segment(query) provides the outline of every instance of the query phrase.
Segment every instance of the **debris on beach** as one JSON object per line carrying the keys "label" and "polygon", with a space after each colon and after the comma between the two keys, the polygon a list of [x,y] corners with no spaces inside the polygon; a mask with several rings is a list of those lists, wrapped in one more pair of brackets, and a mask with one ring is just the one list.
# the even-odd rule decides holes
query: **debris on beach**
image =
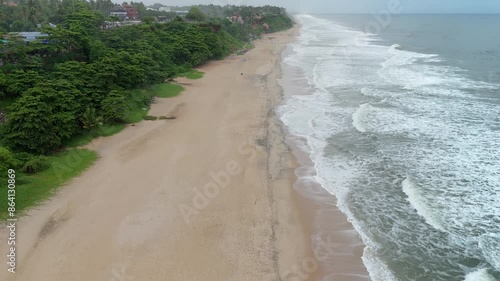
{"label": "debris on beach", "polygon": [[167,115],[165,116],[161,116],[160,119],[163,120],[173,120],[177,119],[175,116],[171,115]]}

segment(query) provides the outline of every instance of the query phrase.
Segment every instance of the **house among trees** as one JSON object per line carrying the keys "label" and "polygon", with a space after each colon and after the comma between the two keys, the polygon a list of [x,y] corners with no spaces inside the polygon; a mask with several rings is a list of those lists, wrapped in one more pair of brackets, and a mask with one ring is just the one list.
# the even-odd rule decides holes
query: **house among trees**
{"label": "house among trees", "polygon": [[138,7],[133,6],[128,4],[129,3],[124,2],[120,7],[120,5],[116,5],[112,8],[110,12],[110,16],[114,16],[119,18],[121,21],[126,20],[135,20],[139,18],[139,12]]}
{"label": "house among trees", "polygon": [[244,23],[244,21],[242,17],[241,16],[237,16],[236,15],[226,18],[233,23],[245,24]]}
{"label": "house among trees", "polygon": [[124,2],[122,5],[123,9],[125,9],[126,10],[127,16],[129,20],[135,20],[139,18],[139,14],[138,7],[133,6],[128,4],[129,3]]}
{"label": "house among trees", "polygon": [[119,18],[122,21],[126,19],[127,17],[127,11],[124,9],[120,5],[116,5],[111,9],[110,14],[110,16],[114,16]]}

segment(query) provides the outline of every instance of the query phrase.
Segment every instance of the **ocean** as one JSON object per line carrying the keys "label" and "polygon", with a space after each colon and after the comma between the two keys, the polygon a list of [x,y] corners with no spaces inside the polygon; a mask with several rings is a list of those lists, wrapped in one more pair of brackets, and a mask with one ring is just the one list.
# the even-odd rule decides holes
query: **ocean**
{"label": "ocean", "polygon": [[500,281],[500,15],[393,15],[389,24],[379,24],[379,29],[366,27],[375,20],[373,15],[300,15],[296,17],[302,26],[298,40],[283,53],[283,85],[286,99],[276,111],[290,133],[303,139],[301,145],[314,163],[315,173],[309,176],[337,199],[337,205],[353,225],[365,244],[363,259],[373,281],[433,281]]}

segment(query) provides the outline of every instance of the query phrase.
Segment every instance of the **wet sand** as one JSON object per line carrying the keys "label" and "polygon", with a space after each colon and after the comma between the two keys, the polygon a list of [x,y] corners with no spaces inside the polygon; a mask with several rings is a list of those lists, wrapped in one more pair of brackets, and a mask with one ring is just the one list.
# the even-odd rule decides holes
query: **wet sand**
{"label": "wet sand", "polygon": [[[303,223],[311,237],[311,247],[314,253],[314,257],[319,265],[315,275],[315,280],[328,281],[332,280],[339,281],[366,281],[371,279],[361,258],[365,247],[358,234],[348,221],[346,215],[339,210],[336,198],[322,187],[315,178],[317,176],[314,162],[310,158],[310,152],[305,138],[291,134],[285,129],[286,143],[292,152],[297,163],[295,172],[296,180],[294,187],[303,219]],[[282,74],[279,84],[284,88],[284,98],[288,99],[292,95],[312,95],[316,91],[307,82],[301,69],[282,63]],[[293,53],[293,48],[287,48],[283,53],[283,58]]]}

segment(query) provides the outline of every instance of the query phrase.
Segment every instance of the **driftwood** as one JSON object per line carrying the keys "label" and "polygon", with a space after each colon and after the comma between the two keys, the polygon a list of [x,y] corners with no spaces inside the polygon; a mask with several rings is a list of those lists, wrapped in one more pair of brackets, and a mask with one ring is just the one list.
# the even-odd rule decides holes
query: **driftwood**
{"label": "driftwood", "polygon": [[165,116],[161,116],[160,119],[163,120],[173,120],[177,119],[175,116],[171,115],[167,115]]}

